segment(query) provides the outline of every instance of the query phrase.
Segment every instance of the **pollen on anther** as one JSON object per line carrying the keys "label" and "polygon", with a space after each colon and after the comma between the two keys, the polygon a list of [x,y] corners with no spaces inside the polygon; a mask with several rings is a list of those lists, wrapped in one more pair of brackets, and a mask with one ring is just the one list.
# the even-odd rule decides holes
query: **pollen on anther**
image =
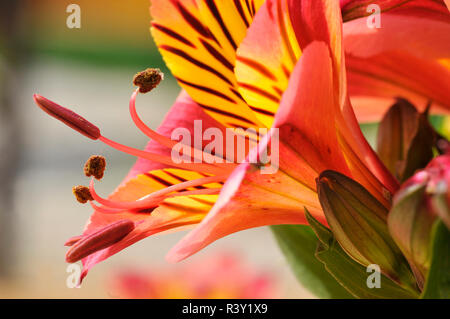
{"label": "pollen on anther", "polygon": [[159,70],[161,69],[153,68],[149,68],[136,74],[133,79],[133,83],[134,85],[139,87],[139,92],[141,93],[145,93],[149,92],[155,88],[163,79],[164,78],[164,74]]}
{"label": "pollen on anther", "polygon": [[79,202],[83,204],[87,203],[89,201],[93,200],[93,198],[88,187],[80,185],[72,187],[72,191],[76,198],[78,202]]}
{"label": "pollen on anther", "polygon": [[84,166],[84,172],[87,177],[93,176],[98,180],[99,180],[104,176],[104,172],[106,167],[106,161],[104,157],[100,155],[92,155],[86,162]]}

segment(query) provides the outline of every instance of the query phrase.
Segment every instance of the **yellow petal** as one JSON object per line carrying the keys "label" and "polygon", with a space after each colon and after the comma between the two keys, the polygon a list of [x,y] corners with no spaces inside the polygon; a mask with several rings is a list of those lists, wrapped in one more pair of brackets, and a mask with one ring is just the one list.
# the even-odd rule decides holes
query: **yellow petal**
{"label": "yellow petal", "polygon": [[286,0],[268,0],[260,9],[248,31],[246,37],[237,51],[237,59],[235,71],[239,86],[239,91],[261,122],[267,127],[271,127],[274,116],[278,108],[281,96],[287,87],[290,74],[301,54],[301,50],[296,38],[291,24]]}
{"label": "yellow petal", "polygon": [[240,95],[234,71],[235,61],[235,51],[245,35],[247,27],[251,22],[253,16],[263,1],[259,0],[246,1],[242,0],[232,1],[196,0],[182,1],[178,0],[152,0],[151,13],[153,17],[151,32],[167,65],[180,84],[199,105],[212,117],[227,127],[262,127],[262,125]]}

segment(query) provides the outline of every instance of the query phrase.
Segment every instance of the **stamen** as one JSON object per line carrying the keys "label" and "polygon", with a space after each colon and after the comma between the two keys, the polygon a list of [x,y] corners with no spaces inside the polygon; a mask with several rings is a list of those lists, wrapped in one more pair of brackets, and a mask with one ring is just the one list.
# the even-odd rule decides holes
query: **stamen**
{"label": "stamen", "polygon": [[136,89],[133,93],[130,99],[129,105],[129,109],[132,119],[135,124],[145,135],[161,144],[171,148],[177,144],[177,142],[172,140],[171,139],[160,134],[150,128],[141,120],[136,111],[136,107],[135,105],[137,96],[139,89]]}
{"label": "stamen", "polygon": [[74,263],[98,251],[106,248],[120,241],[132,231],[134,230],[135,224],[130,220],[120,220],[82,238],[69,249],[66,254],[66,262],[70,263]]}
{"label": "stamen", "polygon": [[170,156],[157,154],[129,147],[113,141],[101,135],[99,128],[77,114],[43,97],[39,95],[34,95],[35,102],[48,114],[57,119],[84,135],[95,140],[99,140],[108,145],[118,150],[134,156],[157,162],[171,167],[175,167],[215,175],[224,173],[224,170],[231,172],[233,165],[222,166],[223,164],[216,166],[212,164],[198,163],[175,163]]}
{"label": "stamen", "polygon": [[104,176],[104,172],[106,167],[106,161],[104,157],[100,155],[92,155],[86,162],[84,166],[84,172],[87,177],[93,176],[98,180],[99,180]]}
{"label": "stamen", "polygon": [[146,93],[151,91],[152,90],[163,80],[164,76],[164,74],[159,70],[161,69],[153,68],[149,68],[145,70],[136,74],[133,79],[133,83],[134,85],[139,87],[139,91],[142,93]]}
{"label": "stamen", "polygon": [[[218,174],[224,172],[224,168],[215,167],[214,165],[201,163],[174,163],[170,156],[166,156],[145,151],[126,146],[119,143],[113,141],[103,136],[99,136],[99,140],[108,145],[118,150],[131,155],[153,161],[173,167],[181,168],[190,170],[194,171],[203,172],[209,174]],[[229,165],[227,168],[231,171],[234,168]]]}
{"label": "stamen", "polygon": [[100,132],[99,128],[82,117],[74,112],[55,103],[35,93],[34,97],[35,103],[44,111],[51,116],[61,121],[70,127],[82,134],[91,139],[96,140],[100,137]]}
{"label": "stamen", "polygon": [[93,198],[88,187],[80,185],[72,187],[72,191],[76,198],[78,202],[82,203],[83,204],[88,203],[86,202],[90,201],[95,199]]}
{"label": "stamen", "polygon": [[[154,210],[164,200],[168,198],[180,197],[181,196],[204,195],[215,195],[220,194],[221,188],[208,188],[204,189],[198,190],[179,192],[170,194],[158,201],[158,204],[153,205],[149,206],[134,208],[131,209],[131,212],[136,212],[141,213],[145,210],[149,210],[145,213],[148,213]],[[116,214],[122,212],[127,209],[119,208],[111,208],[103,206],[99,206],[91,202],[90,203],[91,207],[97,212],[104,214]]]}
{"label": "stamen", "polygon": [[[124,202],[108,200],[99,196],[96,192],[94,186],[94,180],[92,179],[90,183],[90,191],[94,199],[101,204],[110,208],[127,209],[136,209],[154,206],[158,204],[168,197],[170,193],[184,190],[188,188],[207,184],[220,182],[225,180],[228,177],[223,175],[221,176],[213,176],[201,178],[180,183],[171,186],[157,191],[132,202]],[[188,195],[193,195],[208,194],[209,190],[207,188]],[[188,196],[186,195],[178,195],[182,193],[177,193],[169,197],[182,196]],[[220,188],[212,188],[216,190]]]}
{"label": "stamen", "polygon": [[170,198],[183,196],[202,195],[214,195],[219,194],[222,188],[220,187],[216,188],[209,188],[197,190],[188,191],[178,192],[173,194],[169,194],[166,198]]}
{"label": "stamen", "polygon": [[[139,89],[136,89],[133,93],[130,99],[129,105],[129,109],[131,117],[136,126],[148,137],[169,148],[173,148],[178,142],[171,139],[158,133],[147,126],[140,118],[137,113],[136,108],[136,100]],[[217,159],[217,163],[215,163],[216,166],[225,167],[230,166],[226,164],[220,164],[225,161],[223,157],[219,157],[219,156],[207,153],[206,154],[203,150],[201,155],[210,157],[213,156]],[[185,145],[190,148],[191,154],[196,154],[197,152],[191,145]]]}
{"label": "stamen", "polygon": [[92,202],[90,202],[91,207],[97,212],[99,212],[105,214],[115,214],[121,212],[125,211],[122,209],[108,208],[103,206],[99,206],[95,204]]}

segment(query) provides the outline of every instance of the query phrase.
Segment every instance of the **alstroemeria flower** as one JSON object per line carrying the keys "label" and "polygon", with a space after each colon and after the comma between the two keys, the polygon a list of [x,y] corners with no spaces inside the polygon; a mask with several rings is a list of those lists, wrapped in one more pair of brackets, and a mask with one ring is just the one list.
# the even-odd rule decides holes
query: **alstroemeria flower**
{"label": "alstroemeria flower", "polygon": [[274,298],[278,296],[275,278],[271,274],[262,271],[254,266],[247,263],[236,255],[228,253],[221,253],[212,255],[172,269],[165,269],[141,270],[132,268],[119,270],[111,274],[111,279],[107,282],[110,295],[115,298],[138,299],[174,299],[178,298],[199,299],[214,299],[218,298],[243,299]]}
{"label": "alstroemeria flower", "polygon": [[[307,39],[297,39],[293,33],[289,11],[301,11],[302,1],[290,4],[292,10],[287,10],[286,0],[268,1],[264,6],[276,7],[269,16],[262,18],[262,13],[256,14],[256,21],[251,22],[255,11],[265,1],[219,1],[193,0],[189,1],[153,1],[151,12],[154,19],[152,33],[163,57],[180,84],[207,113],[228,127],[271,126],[283,92],[287,87],[290,75],[301,54],[301,47]],[[376,0],[340,0],[343,19],[343,34],[349,92],[359,121],[379,119],[397,96],[401,96],[424,108],[428,100],[434,101],[433,109],[450,111],[450,94],[447,88],[450,82],[450,14],[442,0]],[[371,4],[378,4],[381,10],[381,28],[369,28],[367,7]]]}
{"label": "alstroemeria flower", "polygon": [[[317,195],[315,179],[324,169],[336,170],[356,180],[386,207],[390,207],[390,197],[398,188],[397,182],[385,168],[362,135],[347,92],[347,76],[340,5],[336,0],[261,1],[153,0],[152,5],[152,34],[168,66],[184,90],[157,133],[151,130],[137,116],[135,108],[136,90],[130,102],[130,111],[135,124],[152,139],[145,151],[130,148],[105,138],[97,127],[67,110],[39,96],[35,97],[37,104],[46,111],[86,136],[138,157],[138,161],[120,187],[107,200],[97,195],[91,181],[90,189],[93,199],[102,205],[92,204],[95,210],[82,236],[73,238],[67,245],[73,245],[68,254],[68,261],[73,262],[81,258],[84,266],[83,278],[92,266],[139,240],[154,234],[198,224],[169,254],[169,259],[176,261],[185,258],[223,236],[248,228],[276,224],[305,224],[304,207],[321,222],[326,223]],[[170,157],[170,150],[175,142],[168,137],[174,128],[183,127],[193,131],[193,120],[203,120],[203,127],[236,128],[280,128],[280,166],[277,173],[269,175],[260,174],[259,165],[251,164],[272,140],[271,134],[260,138],[260,145],[249,153],[249,162],[238,165],[234,163],[212,164],[205,163],[175,164]]]}

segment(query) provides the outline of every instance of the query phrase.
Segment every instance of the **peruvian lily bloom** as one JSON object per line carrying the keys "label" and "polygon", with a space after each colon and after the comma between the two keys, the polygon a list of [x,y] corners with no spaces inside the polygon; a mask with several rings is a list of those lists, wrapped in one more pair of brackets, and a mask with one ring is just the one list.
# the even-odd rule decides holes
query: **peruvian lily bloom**
{"label": "peruvian lily bloom", "polygon": [[114,272],[107,283],[109,294],[114,298],[137,299],[172,299],[177,298],[200,299],[215,299],[219,298],[232,299],[245,299],[276,298],[278,294],[276,280],[270,273],[264,272],[249,264],[234,254],[226,253],[219,253],[170,269],[151,270],[125,269]]}
{"label": "peruvian lily bloom", "polygon": [[[315,180],[323,170],[336,170],[357,181],[388,210],[391,197],[398,188],[398,182],[384,166],[363,137],[351,104],[347,82],[342,14],[339,2],[332,0],[262,1],[153,0],[152,5],[152,34],[168,66],[184,90],[156,133],[139,119],[135,109],[136,91],[130,100],[130,113],[138,128],[152,139],[144,151],[127,147],[104,137],[98,128],[72,112],[40,96],[35,96],[36,103],[45,111],[88,137],[138,157],[138,161],[119,188],[106,199],[96,194],[92,180],[89,193],[98,204],[92,204],[95,210],[82,235],[72,238],[66,245],[72,245],[66,257],[70,263],[82,259],[84,267],[83,278],[91,267],[139,240],[154,234],[195,225],[194,229],[168,254],[170,261],[182,260],[216,240],[234,232],[254,227],[279,224],[306,224],[305,207],[320,222],[327,224],[317,196]],[[245,163],[174,163],[169,155],[175,142],[169,137],[175,128],[184,128],[194,133],[194,120],[203,120],[202,134],[209,128],[278,128],[269,135],[252,137],[260,143],[250,151]],[[271,143],[279,143],[279,170],[272,174],[261,174],[262,163],[254,164]],[[192,150],[194,154],[206,155],[198,147]],[[435,91],[423,93],[429,99]]]}

